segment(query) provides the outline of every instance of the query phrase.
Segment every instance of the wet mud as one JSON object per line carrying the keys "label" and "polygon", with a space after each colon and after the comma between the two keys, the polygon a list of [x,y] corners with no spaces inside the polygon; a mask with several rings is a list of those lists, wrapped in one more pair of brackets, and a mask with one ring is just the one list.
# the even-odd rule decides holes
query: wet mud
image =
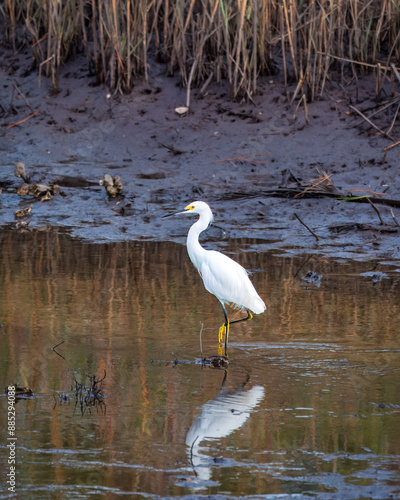
{"label": "wet mud", "polygon": [[[5,51],[0,55],[1,101],[0,166],[0,225],[14,226],[20,230],[64,227],[73,235],[89,241],[105,242],[143,240],[184,242],[189,222],[180,220],[162,221],[161,216],[196,199],[207,201],[215,213],[215,224],[206,237],[223,246],[225,238],[256,238],[264,250],[272,249],[287,254],[315,253],[339,258],[368,259],[397,262],[400,255],[398,240],[399,208],[380,201],[400,199],[399,150],[390,140],[366,123],[350,106],[365,110],[378,106],[371,74],[356,80],[349,75],[342,81],[331,80],[324,95],[306,107],[289,104],[292,87],[285,88],[280,74],[265,78],[252,102],[232,103],[224,86],[210,85],[205,96],[193,89],[190,112],[182,116],[174,110],[185,103],[186,93],[176,78],[164,76],[162,65],[155,65],[148,82],[139,79],[130,95],[111,95],[106,88],[93,85],[93,78],[84,71],[85,64],[78,55],[60,74],[60,93],[51,96],[51,83],[43,77],[39,88],[36,72],[25,72],[30,62],[29,52],[22,50],[17,54]],[[37,191],[17,194],[24,180],[13,175],[16,162],[23,162],[33,185],[50,186],[46,196]],[[311,186],[319,186],[323,178],[338,190],[340,197],[308,197]],[[373,196],[375,204],[344,201],[350,196]],[[400,136],[399,124],[394,122],[392,137]],[[393,87],[383,87],[389,101]]]}

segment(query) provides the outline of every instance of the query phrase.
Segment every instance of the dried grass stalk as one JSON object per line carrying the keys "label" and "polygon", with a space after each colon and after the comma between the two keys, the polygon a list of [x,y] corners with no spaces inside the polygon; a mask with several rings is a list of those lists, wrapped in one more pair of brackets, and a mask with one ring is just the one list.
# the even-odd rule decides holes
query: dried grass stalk
{"label": "dried grass stalk", "polygon": [[225,0],[45,0],[9,0],[0,3],[4,39],[16,50],[23,43],[29,43],[37,67],[43,64],[46,75],[52,78],[54,92],[58,91],[59,68],[72,55],[84,49],[88,62],[89,70],[97,75],[97,81],[106,84],[115,92],[129,92],[135,77],[142,75],[148,80],[152,58],[166,63],[169,74],[179,72],[183,85],[190,88],[209,81],[210,75],[218,81],[228,80],[231,99],[250,98],[256,92],[259,76],[273,72],[277,66],[282,66],[286,83],[297,82],[297,92],[292,98],[312,100],[323,91],[331,71],[336,68],[344,77],[345,68],[349,67],[355,76],[362,70],[379,64],[377,92],[381,90],[387,72],[393,72],[390,63],[400,60],[400,6],[398,1],[347,0]]}

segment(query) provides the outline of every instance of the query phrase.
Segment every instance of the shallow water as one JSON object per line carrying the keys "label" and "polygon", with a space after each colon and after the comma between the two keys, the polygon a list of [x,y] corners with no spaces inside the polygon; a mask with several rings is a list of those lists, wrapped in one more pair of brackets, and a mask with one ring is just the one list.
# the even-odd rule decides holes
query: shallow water
{"label": "shallow water", "polygon": [[[400,272],[374,263],[339,263],[314,256],[310,258],[275,257],[270,253],[256,253],[257,241],[233,241],[223,250],[253,272],[252,280],[267,304],[267,313],[231,327],[227,371],[189,363],[200,357],[200,331],[203,357],[217,354],[217,333],[224,316],[217,300],[205,291],[182,246],[170,243],[138,242],[102,245],[84,244],[56,232],[23,233],[3,230],[0,236],[0,376],[3,387],[13,383],[33,389],[34,397],[16,403],[16,490],[22,499],[142,498],[193,497],[197,496],[266,498],[377,499],[400,498],[400,373],[399,316]],[[104,405],[89,408],[75,404],[75,380],[89,386],[88,376],[103,378]],[[8,471],[7,432],[0,443],[1,498],[8,498],[6,475]],[[1,429],[7,429],[6,396],[1,396]],[[311,284],[302,278],[311,270],[323,277]]]}

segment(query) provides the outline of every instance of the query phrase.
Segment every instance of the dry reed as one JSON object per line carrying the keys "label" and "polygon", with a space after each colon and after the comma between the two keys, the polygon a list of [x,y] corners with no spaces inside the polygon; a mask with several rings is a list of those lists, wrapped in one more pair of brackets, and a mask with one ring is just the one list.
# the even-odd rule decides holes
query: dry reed
{"label": "dry reed", "polygon": [[398,0],[203,0],[7,0],[0,1],[0,19],[3,24],[3,39],[16,50],[24,43],[30,46],[36,66],[52,79],[54,92],[58,92],[60,67],[72,54],[85,51],[90,72],[96,75],[97,83],[104,83],[114,92],[127,92],[131,90],[134,78],[142,74],[147,81],[153,60],[165,62],[168,74],[179,73],[183,85],[188,88],[201,85],[203,92],[210,81],[228,81],[231,99],[250,98],[256,92],[259,77],[282,68],[286,84],[296,83],[290,98],[310,101],[323,91],[334,69],[342,76],[349,69],[355,77],[362,71],[375,70],[379,95],[384,80],[394,74],[390,63],[398,63],[400,56],[400,9]]}

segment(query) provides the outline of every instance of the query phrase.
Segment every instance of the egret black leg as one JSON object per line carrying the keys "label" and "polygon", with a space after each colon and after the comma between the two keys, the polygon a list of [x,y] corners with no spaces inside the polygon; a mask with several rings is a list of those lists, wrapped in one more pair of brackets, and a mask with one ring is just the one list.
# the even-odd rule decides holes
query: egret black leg
{"label": "egret black leg", "polygon": [[244,318],[238,320],[232,321],[229,323],[231,324],[240,322],[250,320],[254,317],[253,316],[249,309],[245,308],[246,312],[247,312],[248,316]]}
{"label": "egret black leg", "polygon": [[246,308],[245,308],[247,312],[247,317],[237,320],[229,322],[227,327],[225,341],[225,350],[226,352],[228,342],[229,328],[229,327],[231,324],[240,322],[250,320],[254,317],[253,316],[250,311]]}
{"label": "egret black leg", "polygon": [[222,342],[223,335],[225,334],[225,351],[227,348],[229,332],[229,326],[232,324],[244,321],[250,320],[254,317],[253,316],[249,309],[245,308],[245,309],[247,313],[247,317],[237,320],[229,322],[226,310],[224,304],[221,303],[222,305],[223,310],[225,319],[225,323],[220,327],[219,332],[219,344],[223,343]]}

